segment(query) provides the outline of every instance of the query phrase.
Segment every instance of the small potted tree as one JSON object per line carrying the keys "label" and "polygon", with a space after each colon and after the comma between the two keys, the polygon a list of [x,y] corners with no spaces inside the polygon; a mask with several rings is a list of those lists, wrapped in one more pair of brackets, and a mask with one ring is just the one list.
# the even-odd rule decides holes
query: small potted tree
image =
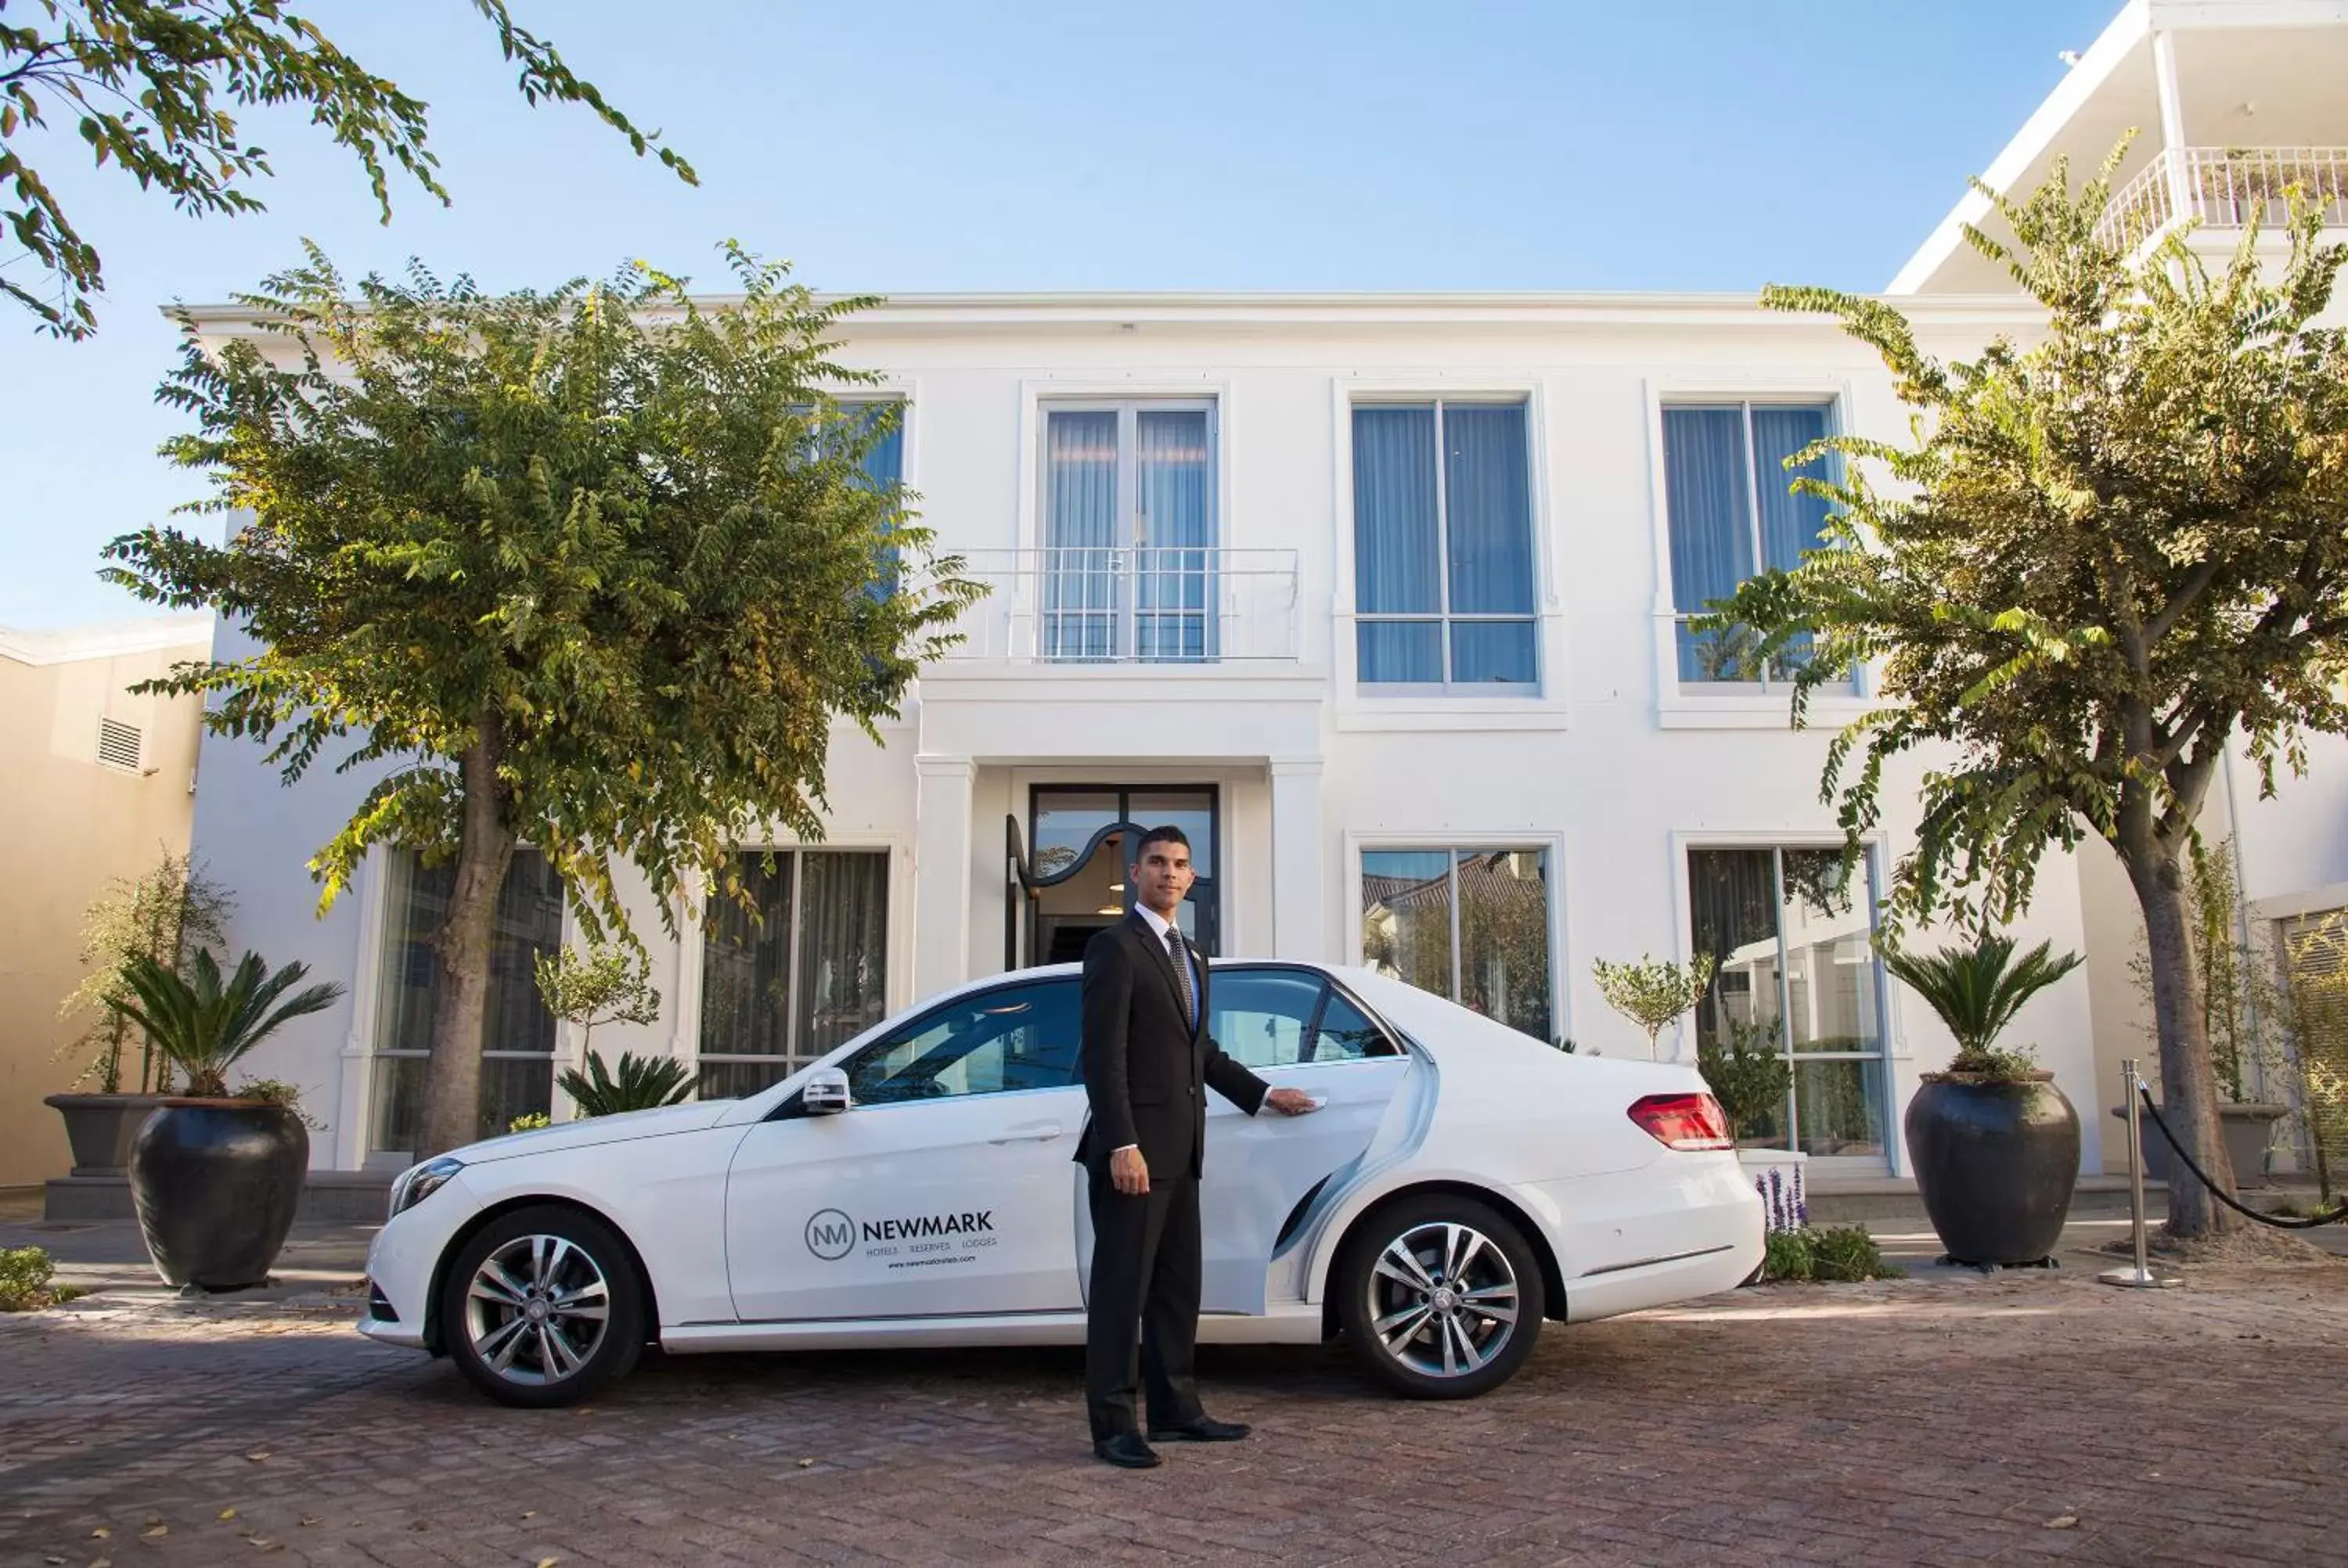
{"label": "small potted tree", "polygon": [[1905,1112],[1904,1127],[1921,1197],[1951,1261],[1988,1266],[2036,1263],[2049,1255],[2059,1239],[2076,1180],[2082,1140],[2077,1114],[2049,1072],[2035,1066],[2027,1050],[2000,1050],[1995,1041],[2025,1002],[2082,964],[2079,954],[2051,957],[2051,943],[2043,942],[2016,961],[2011,937],[1986,934],[1971,946],[1952,946],[1931,955],[1887,954],[1886,969],[1921,996],[1949,1029],[1959,1049],[1948,1071],[1926,1074]]}
{"label": "small potted tree", "polygon": [[598,945],[582,953],[565,948],[536,959],[533,980],[551,1014],[580,1029],[580,1057],[592,1077],[568,1068],[557,1080],[582,1117],[612,1113],[616,1111],[655,1108],[684,1097],[664,1098],[693,1075],[684,1063],[669,1059],[654,1059],[675,1069],[675,1076],[655,1070],[652,1061],[623,1052],[620,1079],[613,1080],[592,1048],[592,1029],[602,1023],[649,1024],[659,1017],[661,998],[649,980],[649,966],[643,956],[613,945]]}
{"label": "small potted tree", "polygon": [[140,1128],[129,1154],[129,1185],[141,1230],[157,1269],[166,1282],[219,1292],[263,1283],[295,1215],[306,1172],[309,1137],[297,1111],[280,1095],[231,1094],[227,1071],[290,1020],[325,1009],[343,993],[339,983],[316,984],[288,997],[308,971],[298,962],[271,973],[260,955],[249,951],[226,979],[209,949],[198,950],[186,977],[142,955],[123,966],[126,996],[110,997],[107,1004],[137,1023],[185,1081],[185,1094],[166,1098]]}
{"label": "small potted tree", "polygon": [[183,969],[190,953],[222,939],[232,899],[182,856],[168,855],[138,877],[119,877],[85,912],[80,957],[90,971],[59,1006],[60,1019],[93,1018],[94,1021],[58,1050],[58,1056],[87,1053],[87,1066],[69,1090],[44,1098],[65,1122],[75,1177],[118,1177],[127,1166],[133,1138],[170,1086],[170,1064],[128,1017],[109,1005],[109,999],[129,995],[121,978],[125,964],[142,956],[176,971]]}
{"label": "small potted tree", "polygon": [[[1698,1067],[1740,1142],[1738,1155],[1766,1204],[1769,1230],[1795,1232],[1807,1225],[1806,1153],[1785,1147],[1782,1132],[1772,1142],[1758,1142],[1768,1135],[1759,1132],[1785,1115],[1792,1068],[1781,1046],[1779,1026],[1776,1020],[1746,1023],[1729,1020],[1727,1039],[1702,1038],[1698,1044]],[[1744,1146],[1746,1137],[1756,1139],[1756,1146]]]}

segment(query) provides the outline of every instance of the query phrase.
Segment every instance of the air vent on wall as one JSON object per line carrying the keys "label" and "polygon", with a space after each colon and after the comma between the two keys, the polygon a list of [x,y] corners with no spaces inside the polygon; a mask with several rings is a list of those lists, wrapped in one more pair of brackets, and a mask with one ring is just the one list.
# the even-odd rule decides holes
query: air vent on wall
{"label": "air vent on wall", "polygon": [[139,728],[108,718],[100,718],[97,752],[98,761],[104,765],[134,773],[139,771],[143,733]]}

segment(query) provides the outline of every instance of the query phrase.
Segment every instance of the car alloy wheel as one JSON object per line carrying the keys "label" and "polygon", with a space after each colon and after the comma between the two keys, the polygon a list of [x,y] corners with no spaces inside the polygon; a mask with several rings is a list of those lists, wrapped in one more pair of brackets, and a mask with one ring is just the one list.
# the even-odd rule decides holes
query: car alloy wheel
{"label": "car alloy wheel", "polygon": [[643,1292],[632,1255],[607,1225],[582,1210],[551,1204],[500,1214],[464,1242],[451,1257],[444,1278],[438,1322],[453,1359],[477,1387],[502,1403],[541,1408],[574,1403],[626,1371],[637,1358],[645,1336]]}
{"label": "car alloy wheel", "polygon": [[1387,1354],[1426,1377],[1456,1378],[1478,1371],[1506,1346],[1517,1323],[1520,1299],[1516,1275],[1506,1255],[1486,1235],[1469,1225],[1447,1221],[1419,1225],[1389,1243],[1379,1255],[1366,1281],[1373,1327]]}
{"label": "car alloy wheel", "polygon": [[524,1386],[553,1383],[576,1373],[594,1355],[608,1330],[610,1289],[602,1271],[588,1253],[560,1235],[535,1234],[509,1240],[479,1263],[468,1289],[465,1330],[475,1354],[498,1377]]}
{"label": "car alloy wheel", "polygon": [[1364,1368],[1398,1392],[1420,1398],[1462,1398],[1480,1394],[1510,1378],[1532,1348],[1544,1311],[1542,1278],[1537,1262],[1517,1228],[1488,1205],[1465,1197],[1437,1194],[1406,1200],[1375,1215],[1352,1236],[1335,1284],[1342,1326]]}

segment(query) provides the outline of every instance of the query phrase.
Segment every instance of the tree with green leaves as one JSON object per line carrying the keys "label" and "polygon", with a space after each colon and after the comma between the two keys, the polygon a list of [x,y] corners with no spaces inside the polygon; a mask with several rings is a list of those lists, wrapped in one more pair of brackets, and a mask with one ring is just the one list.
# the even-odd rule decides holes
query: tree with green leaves
{"label": "tree with green leaves", "polygon": [[[395,165],[445,204],[450,200],[427,143],[427,106],[343,52],[312,22],[278,0],[27,0],[19,25],[0,16],[0,184],[13,184],[16,205],[1,209],[15,242],[46,274],[46,285],[28,286],[0,275],[0,294],[30,311],[43,331],[71,339],[90,335],[103,283],[99,251],[70,222],[58,199],[26,156],[53,111],[70,121],[99,167],[113,165],[189,215],[232,215],[263,210],[251,187],[273,172],[266,149],[243,139],[238,111],[296,104],[360,161],[385,220],[390,220],[389,170]],[[506,0],[470,0],[519,71],[518,87],[526,101],[580,103],[627,139],[639,158],[652,152],[689,184],[697,182],[691,167],[571,71],[551,44],[514,24]]]}
{"label": "tree with green leaves", "polygon": [[1712,953],[1698,954],[1684,966],[1668,959],[1655,960],[1643,953],[1637,961],[1616,963],[1601,958],[1593,961],[1592,973],[1602,998],[1613,1009],[1638,1025],[1647,1035],[1650,1056],[1653,1057],[1660,1031],[1695,1008],[1711,984],[1716,960]]}
{"label": "tree with green leaves", "polygon": [[649,959],[642,951],[619,944],[600,944],[583,953],[566,947],[535,959],[533,978],[541,999],[553,1017],[580,1026],[582,1056],[592,1058],[592,1030],[600,1024],[613,1022],[644,1025],[657,1020],[662,999],[649,979]]}
{"label": "tree with green leaves", "polygon": [[[2306,735],[2348,730],[2348,343],[2318,324],[2345,252],[2319,243],[2320,214],[2297,205],[2287,261],[2262,272],[2254,227],[2223,270],[2213,271],[2176,233],[2140,251],[2100,229],[2119,151],[2075,195],[2063,165],[2027,200],[1982,190],[2013,230],[2013,247],[1965,231],[2046,313],[2044,335],[2026,346],[2001,338],[1974,361],[1943,364],[1921,352],[1904,316],[1884,302],[1819,289],[1771,287],[1763,302],[1776,309],[1830,313],[1880,354],[1915,415],[1913,446],[1835,436],[1788,464],[1836,450],[1851,460],[1839,478],[1797,485],[1836,504],[1822,547],[1741,587],[1724,616],[1762,632],[1766,651],[1815,639],[1791,698],[1797,725],[1809,693],[1862,661],[1876,661],[1881,702],[1833,742],[1822,784],[1848,835],[1846,869],[1880,815],[1884,770],[1910,753],[1924,760],[1916,843],[1894,868],[1884,940],[1941,913],[1984,935],[2026,908],[2042,855],[2099,837],[2120,856],[2147,923],[2166,1116],[2202,1169],[2230,1188],[2206,1029],[2195,999],[2186,879],[2198,817],[2225,749],[2239,735],[2271,793],[2280,766],[2304,772]],[[2221,1229],[2225,1211],[2195,1183],[2169,1186],[2169,1228],[2188,1238]]]}
{"label": "tree with green leaves", "polygon": [[311,865],[325,908],[376,846],[403,845],[456,866],[444,922],[432,938],[438,969],[420,1155],[469,1141],[476,1126],[493,913],[515,846],[527,841],[562,875],[587,939],[636,940],[613,887],[614,860],[633,864],[670,927],[705,886],[738,894],[731,849],[773,823],[817,840],[834,717],[847,717],[875,740],[919,668],[957,640],[951,626],[983,590],[911,517],[901,489],[869,479],[862,460],[894,416],[839,397],[874,378],[837,364],[831,336],[865,299],[819,303],[785,274],[728,246],[741,296],[705,310],[679,280],[639,267],[611,283],[492,296],[413,269],[409,282],[345,282],[320,254],[242,299],[258,330],[209,353],[194,336],[162,393],[199,425],[166,449],[179,465],[211,476],[214,494],[191,509],[238,519],[224,547],[168,527],[114,540],[108,576],[151,603],[210,607],[250,630],[261,651],[236,661],[180,666],[153,690],[205,693],[213,732],[261,741],[290,785],[335,747],[338,768],[384,775]]}

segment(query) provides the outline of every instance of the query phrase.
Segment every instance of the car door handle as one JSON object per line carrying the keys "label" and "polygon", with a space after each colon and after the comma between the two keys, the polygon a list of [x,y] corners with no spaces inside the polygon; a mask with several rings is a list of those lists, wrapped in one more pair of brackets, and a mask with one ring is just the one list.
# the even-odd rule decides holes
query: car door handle
{"label": "car door handle", "polygon": [[1007,1131],[1004,1135],[989,1139],[990,1143],[997,1145],[1026,1141],[1048,1142],[1060,1136],[1063,1132],[1062,1124],[1056,1122],[1044,1122],[1025,1124]]}

